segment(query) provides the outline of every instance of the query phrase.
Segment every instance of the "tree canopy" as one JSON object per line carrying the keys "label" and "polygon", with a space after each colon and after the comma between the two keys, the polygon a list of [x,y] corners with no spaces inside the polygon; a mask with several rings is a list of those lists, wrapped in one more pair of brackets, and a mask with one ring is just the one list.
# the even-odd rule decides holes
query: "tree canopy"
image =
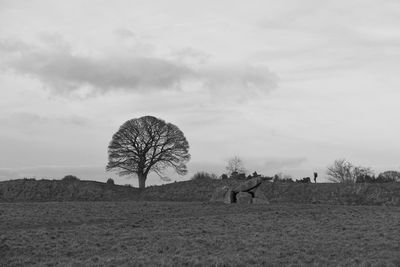
{"label": "tree canopy", "polygon": [[126,121],[113,136],[108,148],[108,164],[106,168],[108,171],[113,170],[118,172],[120,176],[134,174],[138,177],[139,183],[139,188],[144,188],[147,175],[151,172],[158,174],[161,178],[165,178],[162,172],[167,168],[173,168],[179,175],[183,175],[187,173],[187,168],[186,163],[190,160],[189,145],[182,131],[176,126],[163,120],[150,116],[145,116]]}

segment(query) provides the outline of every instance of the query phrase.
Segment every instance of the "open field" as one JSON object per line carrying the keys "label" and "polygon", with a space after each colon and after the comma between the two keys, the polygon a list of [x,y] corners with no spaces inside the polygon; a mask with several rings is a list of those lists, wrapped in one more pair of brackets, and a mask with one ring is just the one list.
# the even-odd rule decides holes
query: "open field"
{"label": "open field", "polygon": [[400,266],[400,207],[386,206],[357,206],[286,204],[258,205],[229,205],[194,202],[189,203],[175,202],[54,202],[50,203],[0,203],[0,266],[24,266],[28,265],[47,266],[59,265],[80,266],[119,265],[133,266],[140,265],[193,266],[308,265],[357,266],[368,266],[373,265]]}

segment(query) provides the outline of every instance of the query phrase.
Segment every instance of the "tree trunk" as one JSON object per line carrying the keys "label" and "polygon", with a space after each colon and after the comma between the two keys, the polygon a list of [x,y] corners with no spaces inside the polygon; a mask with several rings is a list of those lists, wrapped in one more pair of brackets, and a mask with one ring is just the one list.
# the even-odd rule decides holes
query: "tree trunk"
{"label": "tree trunk", "polygon": [[147,178],[145,174],[141,173],[138,173],[139,188],[141,189],[145,188],[145,184],[146,178]]}

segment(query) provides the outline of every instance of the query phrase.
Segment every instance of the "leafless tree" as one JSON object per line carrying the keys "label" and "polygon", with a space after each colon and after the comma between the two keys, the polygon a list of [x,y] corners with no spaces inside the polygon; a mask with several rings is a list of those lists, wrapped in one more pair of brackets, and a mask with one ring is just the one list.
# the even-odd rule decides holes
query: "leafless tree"
{"label": "leafless tree", "polygon": [[167,168],[172,167],[179,175],[183,175],[187,173],[187,168],[186,163],[190,160],[189,145],[182,131],[176,126],[163,120],[150,116],[143,117],[129,120],[123,124],[113,136],[108,148],[108,164],[106,168],[108,171],[113,170],[117,171],[120,176],[135,174],[139,181],[139,188],[144,188],[147,176],[150,172],[154,172],[164,179],[163,171]]}
{"label": "leafless tree", "polygon": [[369,176],[374,176],[372,169],[368,167],[356,166],[352,165],[351,163],[344,159],[339,159],[334,161],[333,165],[329,166],[327,170],[328,179],[333,182],[342,183],[352,183],[356,182],[358,178]]}
{"label": "leafless tree", "polygon": [[243,162],[238,156],[235,156],[229,159],[227,164],[226,169],[227,170],[229,174],[232,174],[234,172],[241,173],[245,173],[246,170],[245,170]]}
{"label": "leafless tree", "polygon": [[329,166],[327,169],[328,180],[339,183],[352,182],[354,182],[351,173],[353,166],[351,163],[344,159],[339,159],[334,161],[333,165]]}
{"label": "leafless tree", "polygon": [[354,167],[352,170],[353,181],[356,182],[362,180],[368,179],[370,177],[374,177],[374,173],[371,168],[367,167],[357,166],[359,167]]}

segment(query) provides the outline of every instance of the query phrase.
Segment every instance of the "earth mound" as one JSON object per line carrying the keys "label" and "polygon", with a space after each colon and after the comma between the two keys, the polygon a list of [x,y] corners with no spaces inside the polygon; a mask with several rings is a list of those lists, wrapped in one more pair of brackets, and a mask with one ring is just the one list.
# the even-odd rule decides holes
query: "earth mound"
{"label": "earth mound", "polygon": [[115,185],[95,181],[73,180],[46,180],[24,179],[19,179],[0,182],[0,202],[40,202],[63,201],[123,201],[132,200],[155,201],[208,201],[216,187],[225,185],[235,186],[239,183],[235,180],[216,180],[212,179],[200,180],[194,180],[179,182],[156,186],[150,186],[142,190],[134,187]]}
{"label": "earth mound", "polygon": [[264,204],[273,203],[325,204],[346,205],[387,205],[400,206],[400,183],[367,183],[345,184],[321,183],[316,184],[306,183],[275,183],[263,180],[259,185],[256,181],[248,181],[232,179],[219,180],[211,179],[185,181],[156,186],[150,186],[142,190],[134,187],[115,185],[92,181],[35,180],[31,179],[20,179],[0,182],[0,202],[40,202],[63,201],[127,201],[131,200],[140,201],[177,201],[181,202],[194,201],[232,202],[240,192],[239,202],[244,203]]}
{"label": "earth mound", "polygon": [[252,203],[256,204],[281,203],[318,204],[351,205],[383,205],[400,206],[400,183],[361,183],[345,184],[323,183],[316,184],[308,183],[274,183],[267,181],[262,182],[256,181],[251,182],[251,180],[242,183],[235,187],[220,187],[216,188],[210,200],[211,202],[238,203]]}
{"label": "earth mound", "polygon": [[114,185],[93,181],[86,181],[78,180],[74,181],[52,180],[17,179],[19,180],[13,180],[0,182],[0,202],[16,202],[35,201],[39,202],[60,201],[112,201],[133,200],[137,199],[136,188],[124,186]]}

